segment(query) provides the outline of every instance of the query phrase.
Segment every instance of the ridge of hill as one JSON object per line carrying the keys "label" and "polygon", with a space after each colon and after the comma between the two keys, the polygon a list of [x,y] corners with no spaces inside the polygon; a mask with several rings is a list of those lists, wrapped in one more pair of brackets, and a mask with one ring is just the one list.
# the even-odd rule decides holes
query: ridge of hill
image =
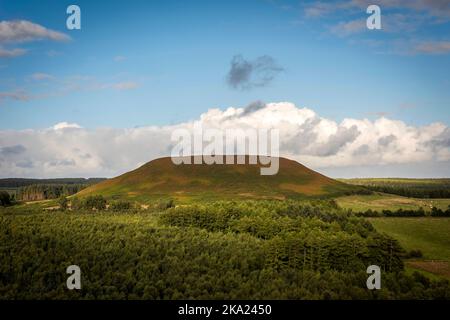
{"label": "ridge of hill", "polygon": [[306,167],[295,161],[279,157],[279,172],[275,175],[260,175],[261,164],[256,164],[228,164],[185,164],[175,165],[170,157],[165,157],[153,160],[136,169],[111,179],[106,180],[80,191],[77,195],[82,197],[99,194],[111,199],[125,199],[143,202],[165,198],[172,198],[182,202],[201,200],[240,199],[276,199],[335,196],[352,193],[361,188],[343,183],[325,176]]}

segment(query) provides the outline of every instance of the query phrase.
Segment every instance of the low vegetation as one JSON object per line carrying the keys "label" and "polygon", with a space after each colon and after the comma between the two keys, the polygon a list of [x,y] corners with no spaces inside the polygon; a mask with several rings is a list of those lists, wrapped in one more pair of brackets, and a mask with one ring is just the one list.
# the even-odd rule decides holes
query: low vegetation
{"label": "low vegetation", "polygon": [[[334,201],[227,201],[175,207],[169,200],[160,210],[156,204],[146,209],[128,210],[128,204],[116,202],[103,203],[104,198],[92,196],[88,199],[70,199],[72,210],[50,211],[31,206],[6,207],[0,210],[0,299],[271,299],[450,299],[450,284],[444,280],[432,280],[417,272],[405,272],[403,261],[409,254],[393,237],[379,232],[368,220],[338,208]],[[366,287],[366,267],[375,263],[382,268],[383,285],[381,290],[370,291]],[[72,264],[80,266],[82,273],[82,290],[67,290],[65,269]],[[427,251],[414,245],[409,251],[421,249],[427,256]],[[74,203],[78,202],[81,207],[74,209]]]}

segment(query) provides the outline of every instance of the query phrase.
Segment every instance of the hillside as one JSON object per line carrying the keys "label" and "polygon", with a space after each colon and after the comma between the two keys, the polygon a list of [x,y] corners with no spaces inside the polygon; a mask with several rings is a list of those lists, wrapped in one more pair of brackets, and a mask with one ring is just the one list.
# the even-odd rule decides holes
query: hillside
{"label": "hillside", "polygon": [[351,186],[324,176],[294,161],[284,158],[280,158],[279,170],[278,174],[270,176],[260,175],[260,165],[240,165],[236,164],[228,165],[208,165],[204,164],[196,165],[174,165],[170,157],[166,157],[153,160],[132,171],[89,187],[78,193],[82,197],[87,195],[100,194],[109,198],[125,198],[142,202],[155,199],[171,197],[179,201],[186,202],[194,200],[234,199],[257,199],[272,198],[277,199],[334,196],[356,190],[361,187]]}

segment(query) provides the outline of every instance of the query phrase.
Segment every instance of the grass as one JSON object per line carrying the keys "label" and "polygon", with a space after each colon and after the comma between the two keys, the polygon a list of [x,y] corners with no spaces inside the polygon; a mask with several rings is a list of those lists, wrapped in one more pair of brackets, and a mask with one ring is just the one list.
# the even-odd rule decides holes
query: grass
{"label": "grass", "polygon": [[446,210],[450,204],[450,199],[427,199],[411,198],[381,193],[375,193],[371,195],[356,195],[340,197],[336,198],[338,205],[346,209],[351,209],[354,211],[365,211],[370,209],[375,211],[388,210],[408,209],[416,210],[422,207],[426,211],[430,211],[433,206],[441,209]]}
{"label": "grass", "polygon": [[152,161],[134,170],[112,179],[104,181],[80,191],[77,196],[83,197],[88,195],[99,194],[111,199],[123,198],[142,203],[148,203],[157,199],[170,197],[179,203],[189,203],[206,200],[218,200],[223,199],[234,200],[257,199],[300,199],[310,197],[327,197],[346,193],[360,189],[360,187],[345,184],[322,175],[309,169],[297,162],[283,158],[279,158],[279,172],[275,175],[261,175],[260,164],[250,165],[247,158],[246,165],[231,164],[221,165],[194,164],[190,165],[183,164],[175,165],[170,158],[161,158]]}
{"label": "grass", "polygon": [[423,254],[423,259],[417,260],[407,261],[406,266],[411,269],[417,269],[450,278],[450,218],[441,218],[422,217],[418,218],[369,218],[371,222],[378,231],[389,235],[398,240],[402,246],[408,251],[413,250],[420,250]]}

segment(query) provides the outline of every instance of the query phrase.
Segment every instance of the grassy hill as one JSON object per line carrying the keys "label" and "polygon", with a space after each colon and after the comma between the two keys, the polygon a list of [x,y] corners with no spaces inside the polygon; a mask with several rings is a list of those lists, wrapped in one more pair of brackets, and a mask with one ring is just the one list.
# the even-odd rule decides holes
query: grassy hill
{"label": "grassy hill", "polygon": [[353,186],[334,180],[309,169],[297,162],[284,158],[279,159],[279,170],[276,175],[266,176],[260,175],[260,165],[217,164],[209,165],[205,164],[175,165],[169,157],[154,160],[132,171],[89,187],[77,194],[82,197],[87,195],[100,194],[109,198],[124,198],[141,202],[170,197],[182,202],[187,202],[203,200],[226,199],[277,199],[336,196],[357,190],[359,186]]}

